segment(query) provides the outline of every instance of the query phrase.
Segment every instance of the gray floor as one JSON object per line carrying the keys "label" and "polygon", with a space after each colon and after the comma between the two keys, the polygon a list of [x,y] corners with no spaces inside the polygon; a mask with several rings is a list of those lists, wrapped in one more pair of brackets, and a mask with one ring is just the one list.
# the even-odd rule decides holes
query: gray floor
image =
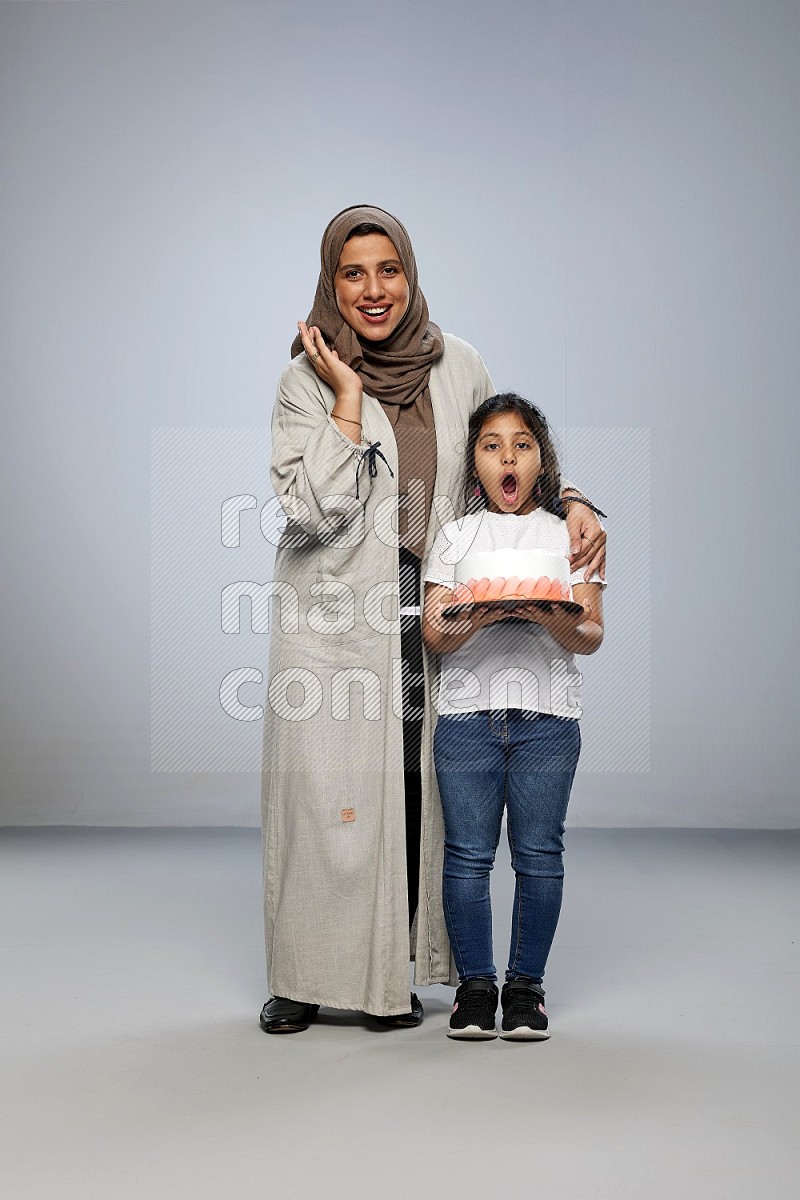
{"label": "gray floor", "polygon": [[[483,1196],[634,1200],[673,1198],[794,1200],[800,1193],[795,1137],[798,1126],[798,833],[570,830],[565,906],[546,981],[554,1037],[542,1044],[452,1043],[444,1036],[451,990],[421,989],[427,1016],[420,1030],[383,1032],[367,1026],[357,1014],[326,1012],[306,1034],[267,1038],[255,1022],[263,998],[259,836],[253,830],[13,830],[3,835],[0,880],[5,977],[2,1005],[3,1194],[15,1200],[125,1200],[129,1197],[341,1198]],[[504,856],[495,880],[497,931],[507,928],[512,878]]]}

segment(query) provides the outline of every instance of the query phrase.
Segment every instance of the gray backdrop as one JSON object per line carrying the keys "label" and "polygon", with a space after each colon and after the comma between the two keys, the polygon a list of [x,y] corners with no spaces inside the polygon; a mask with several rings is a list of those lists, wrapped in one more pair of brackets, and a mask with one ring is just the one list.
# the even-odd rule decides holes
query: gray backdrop
{"label": "gray backdrop", "polygon": [[14,824],[256,824],[260,720],[233,721],[220,706],[219,683],[232,669],[252,673],[238,696],[251,707],[263,701],[268,634],[254,632],[244,603],[241,634],[221,631],[220,594],[229,582],[269,580],[273,550],[252,509],[242,513],[240,546],[222,544],[219,506],[234,494],[268,504],[269,411],[297,318],[307,315],[316,279],[319,237],[330,215],[350,203],[371,202],[396,212],[410,229],[433,319],[479,348],[498,387],[512,387],[542,404],[561,433],[569,473],[608,510],[611,542],[606,646],[585,664],[586,752],[570,815],[579,824],[792,826],[798,824],[795,689],[797,552],[792,494],[797,438],[799,4],[774,0],[442,3],[240,3],[2,3],[3,442],[2,821]]}

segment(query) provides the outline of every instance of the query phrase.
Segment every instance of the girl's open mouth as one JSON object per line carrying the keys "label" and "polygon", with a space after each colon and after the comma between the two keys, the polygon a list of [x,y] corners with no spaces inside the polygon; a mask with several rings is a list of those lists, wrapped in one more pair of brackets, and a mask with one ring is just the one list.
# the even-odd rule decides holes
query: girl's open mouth
{"label": "girl's open mouth", "polygon": [[501,488],[504,499],[506,503],[511,504],[515,503],[518,497],[518,481],[516,477],[513,473],[507,473],[503,478],[501,482]]}

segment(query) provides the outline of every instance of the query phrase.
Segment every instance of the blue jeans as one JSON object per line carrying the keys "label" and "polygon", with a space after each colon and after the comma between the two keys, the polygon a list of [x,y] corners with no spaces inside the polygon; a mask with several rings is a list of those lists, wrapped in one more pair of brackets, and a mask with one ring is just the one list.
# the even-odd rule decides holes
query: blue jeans
{"label": "blue jeans", "polygon": [[525,975],[541,983],[560,912],[563,883],[563,833],[569,796],[581,746],[579,720],[511,709],[439,716],[435,731],[434,757],[445,822],[443,901],[447,926],[460,979],[481,976],[497,980],[493,959],[490,876],[500,836],[503,810],[507,807],[508,836],[516,882],[507,979]]}

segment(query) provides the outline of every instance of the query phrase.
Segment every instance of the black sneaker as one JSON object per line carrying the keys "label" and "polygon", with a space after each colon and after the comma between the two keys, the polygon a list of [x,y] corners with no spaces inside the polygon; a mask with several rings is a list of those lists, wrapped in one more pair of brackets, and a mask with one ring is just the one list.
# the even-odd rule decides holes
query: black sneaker
{"label": "black sneaker", "polygon": [[549,1037],[548,1018],[543,1003],[545,993],[540,985],[525,976],[505,983],[502,990],[502,1003],[503,1015],[500,1033],[501,1038],[513,1040],[541,1040]]}
{"label": "black sneaker", "polygon": [[466,979],[456,990],[454,1005],[447,1032],[449,1037],[459,1039],[488,1039],[496,1037],[495,1016],[498,1004],[498,989],[491,980],[483,978]]}

